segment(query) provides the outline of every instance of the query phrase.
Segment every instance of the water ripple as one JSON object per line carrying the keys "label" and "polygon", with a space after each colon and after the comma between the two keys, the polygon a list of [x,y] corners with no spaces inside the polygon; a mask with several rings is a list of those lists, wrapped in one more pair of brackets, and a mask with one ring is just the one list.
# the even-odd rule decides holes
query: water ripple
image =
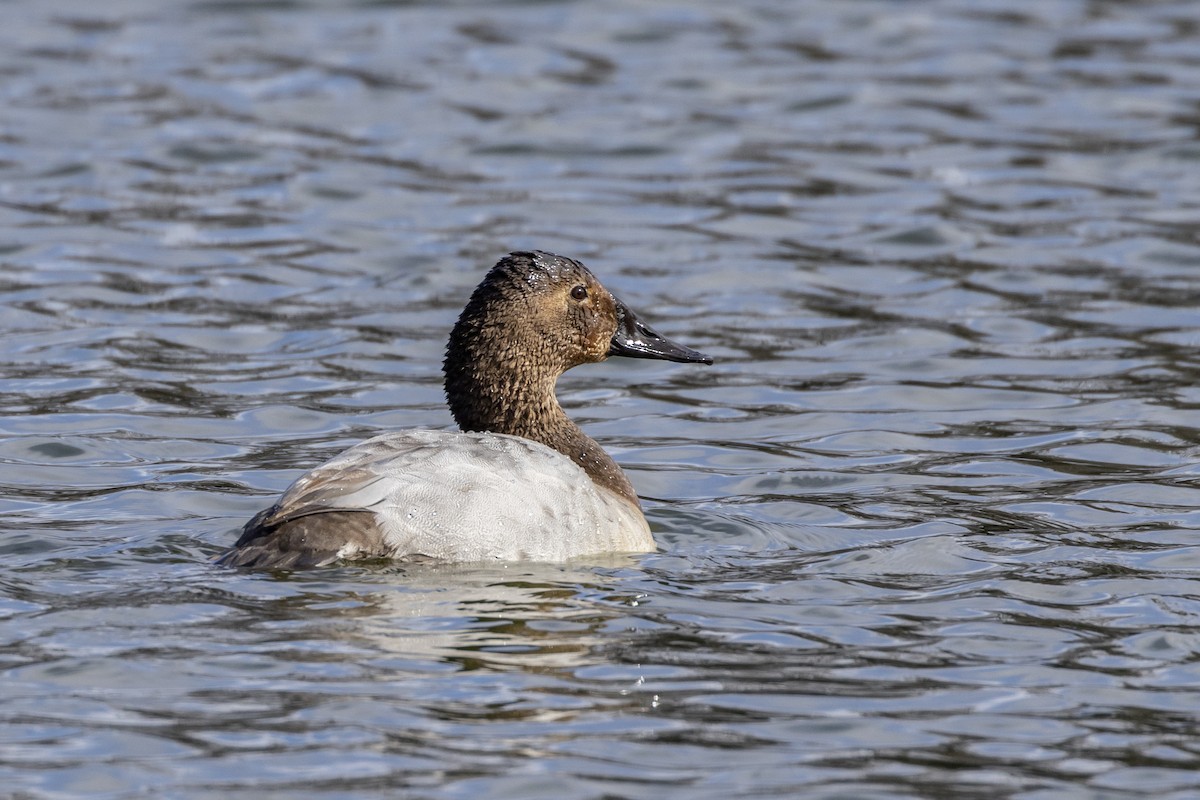
{"label": "water ripple", "polygon": [[[1197,375],[1198,31],[1189,3],[780,3],[476,3],[118,2],[98,9],[17,0],[0,37],[0,92],[8,112],[0,133],[0,514],[0,664],[8,694],[0,718],[0,782],[22,796],[324,797],[924,797],[1195,796],[1200,762],[1193,740],[1199,612]],[[482,270],[502,252],[530,246],[578,255],[663,332],[717,356],[706,372],[641,362],[580,369],[561,381],[563,405],[629,469],[661,552],[585,565],[342,567],[304,575],[239,575],[207,566],[245,520],[305,467],[376,431],[449,425],[438,374],[446,332]]]}

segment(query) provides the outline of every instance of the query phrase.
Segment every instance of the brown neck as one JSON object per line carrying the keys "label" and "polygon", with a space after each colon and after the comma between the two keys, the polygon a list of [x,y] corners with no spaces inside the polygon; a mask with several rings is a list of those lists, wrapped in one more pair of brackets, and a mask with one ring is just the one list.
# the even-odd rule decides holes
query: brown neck
{"label": "brown neck", "polygon": [[451,413],[463,431],[483,431],[516,436],[541,443],[567,456],[588,473],[594,482],[609,489],[640,508],[638,497],[625,474],[599,444],[585,434],[565,413],[556,399],[553,379],[525,380],[510,370],[505,372],[500,365],[490,365],[471,358],[469,351],[456,351],[452,348],[445,364],[445,389]]}

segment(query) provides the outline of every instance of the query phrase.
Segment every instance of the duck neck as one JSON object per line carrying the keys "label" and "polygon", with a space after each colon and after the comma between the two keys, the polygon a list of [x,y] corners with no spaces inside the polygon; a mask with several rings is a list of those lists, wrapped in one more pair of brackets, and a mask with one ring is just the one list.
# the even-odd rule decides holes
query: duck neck
{"label": "duck neck", "polygon": [[451,413],[461,429],[467,432],[489,432],[516,436],[541,443],[567,456],[588,473],[594,482],[614,492],[640,509],[638,497],[626,475],[604,449],[569,418],[557,400],[554,379],[529,380],[499,365],[490,365],[452,350],[445,363],[445,390]]}

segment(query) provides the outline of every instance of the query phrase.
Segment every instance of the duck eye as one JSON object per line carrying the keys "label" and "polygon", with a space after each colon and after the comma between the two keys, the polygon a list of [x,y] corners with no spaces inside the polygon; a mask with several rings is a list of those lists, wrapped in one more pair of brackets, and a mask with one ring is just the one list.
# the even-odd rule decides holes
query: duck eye
{"label": "duck eye", "polygon": [[571,297],[577,301],[581,301],[587,298],[588,294],[586,286],[582,285],[577,285],[571,289]]}

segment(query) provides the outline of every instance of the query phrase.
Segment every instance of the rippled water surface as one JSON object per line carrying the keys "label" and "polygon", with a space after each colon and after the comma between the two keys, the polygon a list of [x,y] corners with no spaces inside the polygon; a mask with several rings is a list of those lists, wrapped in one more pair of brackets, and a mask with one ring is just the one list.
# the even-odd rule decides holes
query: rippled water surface
{"label": "rippled water surface", "polygon": [[[1200,797],[1200,136],[1200,13],[1193,2],[1034,2],[299,2],[9,0],[0,32],[0,671],[0,784],[8,797],[865,798]],[[501,253],[531,246],[579,257],[665,334],[716,356],[715,367],[619,361],[572,371],[559,386],[564,406],[624,464],[644,500],[661,552],[594,564],[400,568],[374,564],[270,576],[209,566],[247,519],[304,468],[375,431],[449,425],[438,374],[446,334],[473,285]]]}

